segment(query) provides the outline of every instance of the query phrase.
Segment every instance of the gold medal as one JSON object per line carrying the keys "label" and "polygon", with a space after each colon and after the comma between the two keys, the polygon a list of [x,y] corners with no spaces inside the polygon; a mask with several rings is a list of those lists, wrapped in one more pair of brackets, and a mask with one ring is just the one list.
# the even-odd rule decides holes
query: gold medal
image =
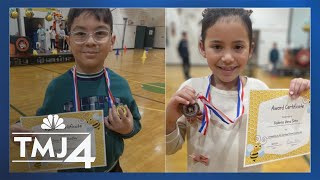
{"label": "gold medal", "polygon": [[185,116],[190,118],[191,117],[195,117],[200,110],[199,104],[197,103],[193,104],[185,105],[183,105],[182,110],[183,115],[185,115]]}
{"label": "gold medal", "polygon": [[125,106],[121,104],[116,107],[118,116],[120,117],[120,111],[122,111],[125,117],[126,115],[127,117],[127,112]]}

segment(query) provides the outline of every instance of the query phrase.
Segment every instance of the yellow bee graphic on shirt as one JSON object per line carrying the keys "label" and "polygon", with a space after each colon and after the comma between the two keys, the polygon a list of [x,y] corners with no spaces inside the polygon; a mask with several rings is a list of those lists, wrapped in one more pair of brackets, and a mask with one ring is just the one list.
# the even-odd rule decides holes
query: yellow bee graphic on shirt
{"label": "yellow bee graphic on shirt", "polygon": [[260,136],[256,136],[256,143],[254,144],[248,144],[246,150],[246,155],[248,158],[249,156],[251,160],[255,162],[258,157],[262,157],[265,154],[264,151],[263,145],[266,143],[266,137],[261,138]]}

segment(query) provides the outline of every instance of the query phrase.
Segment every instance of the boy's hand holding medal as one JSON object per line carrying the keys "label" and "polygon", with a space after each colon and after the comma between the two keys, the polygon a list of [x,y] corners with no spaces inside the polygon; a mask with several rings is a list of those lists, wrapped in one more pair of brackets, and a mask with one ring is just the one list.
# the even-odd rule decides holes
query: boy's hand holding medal
{"label": "boy's hand holding medal", "polygon": [[108,128],[113,131],[117,132],[121,134],[128,134],[132,132],[133,130],[133,117],[127,105],[123,106],[124,105],[120,105],[116,107],[115,105],[112,105],[112,108],[109,109],[109,116],[105,118],[104,122],[107,128]]}

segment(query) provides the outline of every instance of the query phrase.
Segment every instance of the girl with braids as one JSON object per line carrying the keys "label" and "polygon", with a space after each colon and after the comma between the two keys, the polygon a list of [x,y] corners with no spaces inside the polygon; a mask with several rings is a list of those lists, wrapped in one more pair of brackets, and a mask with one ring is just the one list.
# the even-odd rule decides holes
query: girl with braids
{"label": "girl with braids", "polygon": [[[250,18],[251,10],[237,9],[206,9],[203,13],[201,36],[199,43],[199,49],[202,56],[206,59],[212,74],[206,77],[192,78],[184,82],[179,89],[168,102],[166,112],[166,147],[167,154],[172,154],[180,150],[187,136],[188,171],[197,172],[241,172],[245,171],[255,172],[260,171],[260,166],[256,166],[245,168],[243,166],[248,108],[249,94],[249,90],[261,90],[268,89],[268,85],[257,79],[240,75],[245,68],[253,52],[254,44],[252,40],[252,24]],[[310,89],[310,81],[301,78],[291,80],[289,91],[289,95],[293,98],[297,98],[301,92]],[[225,123],[223,117],[218,113],[209,111],[198,98],[205,98],[221,112],[234,121],[234,123]],[[193,116],[189,116],[188,113],[199,112]],[[185,111],[183,115],[181,108]],[[243,94],[242,98],[238,98]]]}

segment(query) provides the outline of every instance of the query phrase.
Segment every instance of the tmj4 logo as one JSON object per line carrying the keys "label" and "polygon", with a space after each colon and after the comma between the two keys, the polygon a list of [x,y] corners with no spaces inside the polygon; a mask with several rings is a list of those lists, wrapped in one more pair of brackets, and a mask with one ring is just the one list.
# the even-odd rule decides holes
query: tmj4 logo
{"label": "tmj4 logo", "polygon": [[[86,132],[82,133],[83,132],[55,132],[58,130],[64,130],[66,126],[63,123],[64,120],[57,115],[48,115],[48,117],[43,119],[43,123],[40,128],[49,132],[13,133],[11,134],[23,134],[23,137],[14,137],[14,142],[20,142],[20,157],[22,158],[26,157],[26,143],[32,142],[32,135],[59,135],[61,138],[61,152],[54,152],[53,142],[52,141],[52,137],[49,137],[44,147],[43,148],[36,136],[34,139],[31,155],[31,158],[36,158],[37,152],[39,152],[43,158],[48,151],[50,158],[46,158],[46,160],[14,160],[11,162],[64,162],[68,163],[85,162],[85,168],[91,168],[91,163],[94,162],[96,157],[91,157],[91,134]],[[88,135],[66,158],[68,148],[67,147],[67,135]],[[79,155],[83,152],[83,156]],[[25,136],[29,134],[31,136]]]}

